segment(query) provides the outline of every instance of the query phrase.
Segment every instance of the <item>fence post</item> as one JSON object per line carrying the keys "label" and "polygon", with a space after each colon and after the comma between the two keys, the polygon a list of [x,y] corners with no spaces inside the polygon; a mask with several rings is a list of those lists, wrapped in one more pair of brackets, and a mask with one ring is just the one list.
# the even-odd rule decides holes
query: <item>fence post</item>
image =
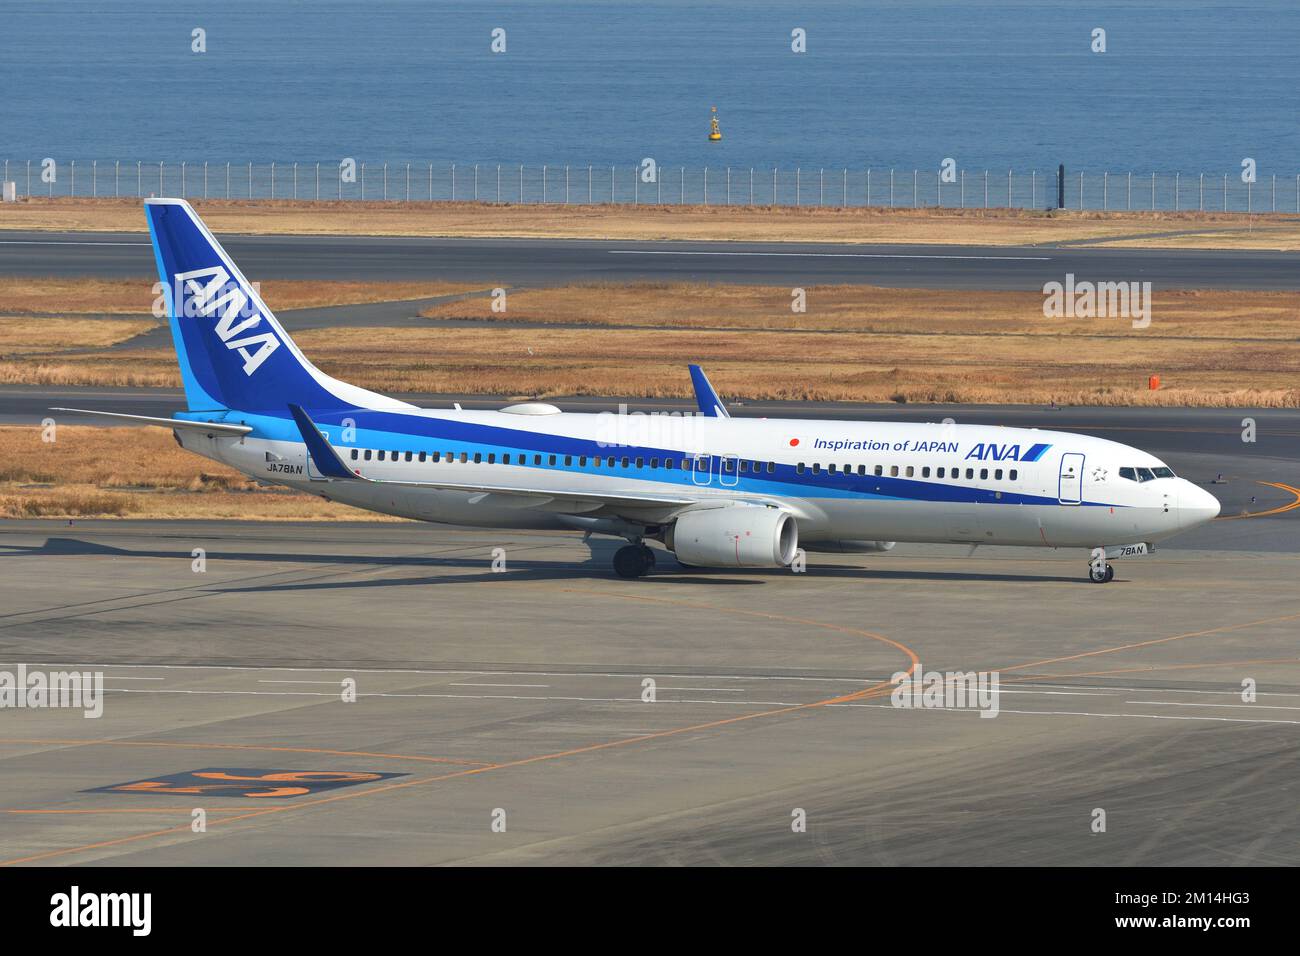
{"label": "fence post", "polygon": [[208,198],[208,162],[205,160],[203,170],[203,196],[205,200]]}
{"label": "fence post", "polygon": [[70,195],[75,197],[75,160],[72,160],[70,167]]}
{"label": "fence post", "polygon": [[988,197],[988,172],[987,168],[984,172],[983,181],[983,187],[984,197],[983,206],[986,210],[989,204]]}
{"label": "fence post", "polygon": [[961,171],[959,183],[959,207],[965,209],[965,171],[964,167]]}
{"label": "fence post", "polygon": [[870,167],[867,167],[866,172],[866,195],[865,204],[868,208],[871,204],[871,172]]}
{"label": "fence post", "polygon": [[[276,163],[273,161],[270,166],[270,195],[271,199],[275,199],[275,181]],[[182,166],[182,180],[184,172]]]}
{"label": "fence post", "polygon": [[1204,211],[1204,173],[1199,173],[1198,200],[1198,211]]}
{"label": "fence post", "polygon": [[841,207],[847,207],[847,166],[843,171],[842,196]]}
{"label": "fence post", "polygon": [[382,200],[387,202],[387,175],[388,163],[386,162],[382,164]]}
{"label": "fence post", "polygon": [[1084,172],[1080,170],[1079,179],[1079,210],[1082,211],[1084,207]]}
{"label": "fence post", "polygon": [[253,196],[253,178],[252,173],[253,165],[250,161],[248,164],[248,197],[250,200]]}
{"label": "fence post", "polygon": [[525,203],[524,187],[524,168],[523,164],[520,164],[519,171],[519,181],[520,185],[519,187],[520,203],[521,205]]}
{"label": "fence post", "polygon": [[824,167],[819,170],[819,199],[818,206],[824,206]]}
{"label": "fence post", "polygon": [[1108,171],[1103,171],[1103,211],[1108,211]]}
{"label": "fence post", "polygon": [[548,184],[548,167],[545,163],[543,166],[543,190],[542,203],[545,204],[548,202],[548,192],[547,188]]}
{"label": "fence post", "polygon": [[1036,194],[1036,169],[1031,171],[1031,199],[1030,208],[1035,210],[1037,205]]}
{"label": "fence post", "polygon": [[231,184],[230,165],[231,165],[228,161],[226,164],[225,189],[225,197],[228,201],[230,197]]}
{"label": "fence post", "polygon": [[1275,213],[1277,211],[1276,206],[1276,174],[1272,174],[1271,181],[1271,211]]}
{"label": "fence post", "polygon": [[568,205],[570,200],[570,169],[569,165],[565,165],[565,204]]}
{"label": "fence post", "polygon": [[730,167],[726,166],[726,205],[731,205],[731,174]]}
{"label": "fence post", "polygon": [[1176,171],[1175,176],[1174,205],[1174,210],[1175,212],[1179,211],[1180,172]]}
{"label": "fence post", "polygon": [[115,198],[119,196],[119,183],[120,161],[115,161],[114,186],[114,194]]}
{"label": "fence post", "polygon": [[636,166],[634,166],[634,205],[639,205],[639,174]]}
{"label": "fence post", "polygon": [[341,201],[342,179],[342,164],[340,163],[337,167],[337,198]]}
{"label": "fence post", "polygon": [[588,174],[587,178],[588,188],[588,205],[592,204],[593,199],[592,184],[592,167],[590,164],[587,169]]}
{"label": "fence post", "polygon": [[498,164],[496,168],[496,201],[499,205],[501,201],[501,166]]}
{"label": "fence post", "polygon": [[428,202],[434,202],[433,185],[433,163],[429,162],[427,168],[427,186]]}
{"label": "fence post", "polygon": [[703,203],[706,207],[708,204],[708,194],[707,190],[708,186],[708,168],[706,165],[703,169]]}
{"label": "fence post", "polygon": [[316,185],[315,192],[316,200],[320,201],[320,164],[318,161],[315,165],[315,179]]}
{"label": "fence post", "polygon": [[[406,200],[409,204],[411,196],[411,170],[410,163],[406,162]],[[296,163],[295,165],[295,173],[296,171]]]}
{"label": "fence post", "polygon": [[610,202],[612,206],[615,202],[616,188],[615,167],[611,165],[610,170],[611,196]]}
{"label": "fence post", "polygon": [[942,206],[942,171],[936,171],[936,206]]}
{"label": "fence post", "polygon": [[292,187],[293,199],[296,201],[298,197],[298,163],[295,161],[292,166]]}
{"label": "fence post", "polygon": [[1130,170],[1127,175],[1127,185],[1126,208],[1131,211],[1132,207],[1131,203],[1132,201],[1131,195],[1132,189],[1132,173]]}
{"label": "fence post", "polygon": [[[92,197],[97,197],[97,160],[92,160]],[[7,161],[6,159],[6,165],[5,178],[7,181]],[[1274,178],[1274,192],[1275,190],[1275,177]]]}
{"label": "fence post", "polygon": [[[919,175],[918,171],[914,169],[913,185],[912,204],[913,208],[916,208],[918,204],[918,191]],[[987,194],[987,171],[986,173],[986,196]]]}
{"label": "fence post", "polygon": [[775,208],[778,202],[777,196],[778,194],[778,167],[774,167],[773,169],[772,204]]}
{"label": "fence post", "polygon": [[894,182],[894,170],[892,167],[890,171],[889,206],[890,210],[894,208],[894,197],[895,193]]}
{"label": "fence post", "polygon": [[796,195],[795,197],[796,201],[795,206],[801,206],[801,168],[797,166],[796,169]]}
{"label": "fence post", "polygon": [[1151,181],[1151,210],[1154,211],[1155,207],[1156,179],[1156,174],[1153,170]]}
{"label": "fence post", "polygon": [[1228,206],[1228,176],[1225,172],[1223,179],[1223,211],[1227,212]]}
{"label": "fence post", "polygon": [[365,178],[366,166],[365,162],[361,162],[360,179],[360,197],[364,202],[365,196]]}
{"label": "fence post", "polygon": [[1012,170],[1008,169],[1008,208],[1012,208],[1013,204],[1012,191]]}

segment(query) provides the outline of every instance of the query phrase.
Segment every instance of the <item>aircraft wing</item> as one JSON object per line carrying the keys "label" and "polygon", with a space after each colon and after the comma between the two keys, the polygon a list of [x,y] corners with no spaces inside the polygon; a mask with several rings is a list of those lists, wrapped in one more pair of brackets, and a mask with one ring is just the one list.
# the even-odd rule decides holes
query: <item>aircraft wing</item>
{"label": "aircraft wing", "polygon": [[357,473],[346,464],[300,406],[291,404],[289,408],[302,435],[316,469],[323,475],[335,480],[354,481],[393,487],[424,488],[472,493],[469,504],[486,503],[503,506],[529,507],[569,514],[581,514],[602,510],[618,513],[640,514],[654,521],[661,521],[678,512],[714,501],[750,500],[752,496],[710,493],[689,497],[667,494],[643,493],[611,493],[582,490],[546,489],[499,485],[484,485],[455,482],[406,481],[368,478]]}

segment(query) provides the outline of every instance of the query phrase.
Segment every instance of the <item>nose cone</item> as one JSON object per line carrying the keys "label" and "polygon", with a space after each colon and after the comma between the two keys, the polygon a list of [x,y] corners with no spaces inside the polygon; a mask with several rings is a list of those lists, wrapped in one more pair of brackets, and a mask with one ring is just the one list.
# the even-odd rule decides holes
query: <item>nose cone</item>
{"label": "nose cone", "polygon": [[1194,527],[1214,519],[1220,512],[1220,502],[1209,492],[1189,482],[1184,480],[1178,497],[1179,523],[1184,528]]}

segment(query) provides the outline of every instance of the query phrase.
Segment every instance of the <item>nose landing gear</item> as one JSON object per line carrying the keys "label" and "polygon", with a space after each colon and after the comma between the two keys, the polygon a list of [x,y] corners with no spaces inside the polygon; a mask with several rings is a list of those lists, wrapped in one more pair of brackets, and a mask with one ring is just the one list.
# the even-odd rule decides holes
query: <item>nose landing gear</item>
{"label": "nose landing gear", "polygon": [[634,578],[646,575],[654,568],[655,558],[653,550],[643,544],[625,546],[616,551],[613,558],[613,566],[616,574],[623,578]]}
{"label": "nose landing gear", "polygon": [[1095,565],[1090,565],[1089,574],[1090,581],[1094,583],[1107,583],[1113,580],[1114,572],[1112,565],[1106,564],[1104,570]]}

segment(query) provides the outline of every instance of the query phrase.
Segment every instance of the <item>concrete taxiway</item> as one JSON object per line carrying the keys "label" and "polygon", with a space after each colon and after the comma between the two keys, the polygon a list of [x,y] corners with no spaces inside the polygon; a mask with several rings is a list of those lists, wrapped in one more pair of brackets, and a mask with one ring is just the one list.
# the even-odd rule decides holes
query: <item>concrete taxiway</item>
{"label": "concrete taxiway", "polygon": [[[256,279],[423,280],[484,281],[489,288],[496,285],[534,286],[599,281],[741,282],[771,285],[864,284],[909,288],[1009,289],[1037,290],[1071,272],[1081,281],[1151,281],[1156,288],[1297,289],[1300,285],[1295,253],[1267,250],[1181,250],[1100,248],[1085,246],[1005,246],[589,240],[347,236],[261,236],[223,235],[218,238],[246,274]],[[0,231],[0,275],[143,277],[157,275],[142,217],[140,233],[68,233]]]}
{"label": "concrete taxiway", "polygon": [[[680,572],[666,555],[654,577],[625,582],[608,574],[608,544],[583,545],[575,535],[492,532],[417,525],[85,522],[6,522],[0,528],[0,670],[76,667],[104,673],[104,715],[92,720],[73,710],[0,709],[0,862],[12,864],[753,863],[1221,865],[1294,863],[1300,850],[1300,669],[1296,555],[1216,549],[1219,521],[1189,546],[1117,564],[1112,585],[1087,584],[1082,553],[906,546],[884,556],[815,556],[808,572]],[[892,707],[887,681],[919,661],[924,670],[999,671],[998,714]],[[336,789],[256,796],[308,772],[355,781]],[[207,812],[207,832],[192,832],[193,809]],[[193,571],[194,548],[205,549],[206,571]],[[1092,832],[1098,807],[1106,812],[1106,832]],[[356,702],[342,700],[346,680],[355,681]],[[1243,701],[1243,681],[1255,681],[1257,697]]]}

